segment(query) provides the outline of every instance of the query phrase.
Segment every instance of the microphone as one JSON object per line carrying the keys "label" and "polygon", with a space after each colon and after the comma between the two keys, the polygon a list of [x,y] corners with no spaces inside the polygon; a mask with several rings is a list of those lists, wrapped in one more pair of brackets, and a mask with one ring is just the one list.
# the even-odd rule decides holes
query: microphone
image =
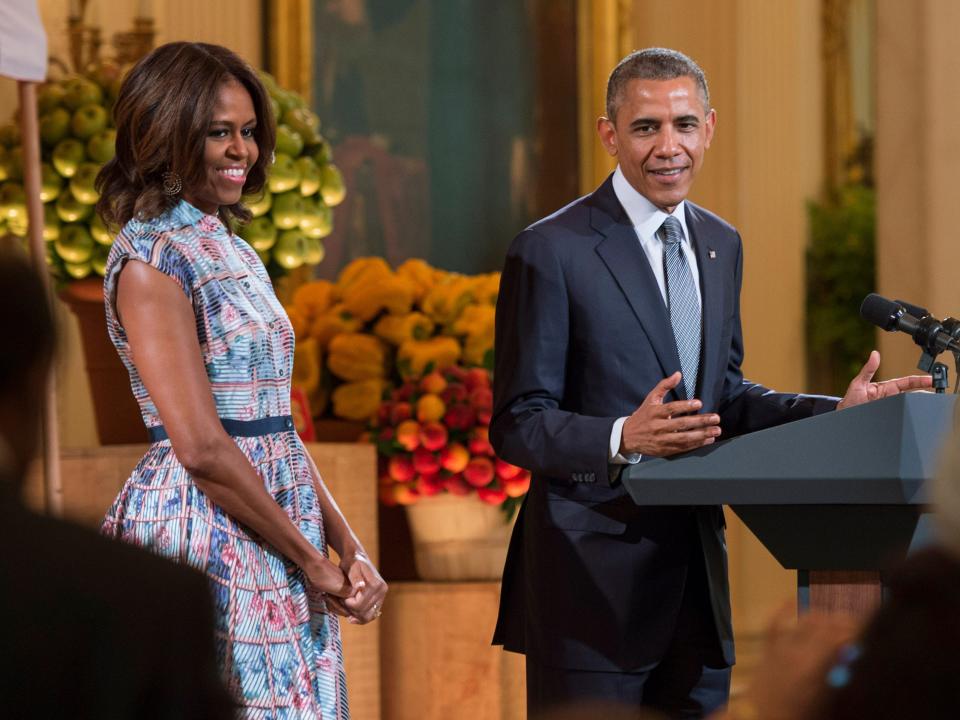
{"label": "microphone", "polygon": [[[960,320],[952,317],[946,317],[941,322],[943,332],[948,333],[955,341],[960,341]],[[901,306],[909,314],[917,318],[922,319],[930,315],[927,309],[896,298],[893,302]]]}
{"label": "microphone", "polygon": [[[948,332],[944,332],[944,325],[928,314],[920,317],[906,310],[904,305],[871,292],[863,301],[860,312],[862,318],[886,331],[899,331],[907,333],[913,338],[914,342],[933,357],[946,350],[960,354],[960,341],[954,333],[956,329],[956,321],[951,318],[947,318],[951,326]],[[911,309],[921,313],[926,313],[925,309],[910,304]]]}

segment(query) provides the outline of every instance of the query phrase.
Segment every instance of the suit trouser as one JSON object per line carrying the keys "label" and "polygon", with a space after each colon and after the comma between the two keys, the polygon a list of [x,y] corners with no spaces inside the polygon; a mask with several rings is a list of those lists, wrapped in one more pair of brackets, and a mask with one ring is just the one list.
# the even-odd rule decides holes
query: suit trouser
{"label": "suit trouser", "polygon": [[527,656],[526,665],[528,719],[533,720],[596,718],[615,720],[642,717],[641,707],[652,708],[672,718],[701,718],[725,705],[729,695],[731,668],[724,665],[712,613],[701,546],[696,542],[676,624],[676,631],[664,656],[652,665],[629,672],[609,672],[555,668],[538,658]]}

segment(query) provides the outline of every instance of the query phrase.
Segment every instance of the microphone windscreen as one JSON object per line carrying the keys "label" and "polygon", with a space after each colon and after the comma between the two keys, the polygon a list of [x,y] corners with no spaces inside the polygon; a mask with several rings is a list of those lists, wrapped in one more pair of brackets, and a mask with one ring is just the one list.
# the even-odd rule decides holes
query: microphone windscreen
{"label": "microphone windscreen", "polygon": [[866,296],[860,307],[860,314],[862,318],[886,331],[896,330],[897,320],[903,309],[899,304],[874,293]]}

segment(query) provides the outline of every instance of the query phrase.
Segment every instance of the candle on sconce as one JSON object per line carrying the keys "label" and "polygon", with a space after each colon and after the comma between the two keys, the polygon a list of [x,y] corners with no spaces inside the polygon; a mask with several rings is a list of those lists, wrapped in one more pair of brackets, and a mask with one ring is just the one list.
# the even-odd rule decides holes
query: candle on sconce
{"label": "candle on sconce", "polygon": [[144,19],[152,19],[151,8],[151,4],[150,0],[138,0],[137,11],[137,18]]}
{"label": "candle on sconce", "polygon": [[69,18],[80,18],[80,0],[70,0],[69,5]]}

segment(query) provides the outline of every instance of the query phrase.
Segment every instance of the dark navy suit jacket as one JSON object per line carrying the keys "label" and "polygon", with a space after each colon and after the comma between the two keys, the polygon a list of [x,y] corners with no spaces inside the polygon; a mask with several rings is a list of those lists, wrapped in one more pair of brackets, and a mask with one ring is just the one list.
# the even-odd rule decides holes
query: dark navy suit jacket
{"label": "dark navy suit jacket", "polygon": [[[690,561],[702,548],[723,663],[734,663],[722,510],[718,507],[638,507],[631,501],[608,460],[611,430],[616,418],[631,414],[660,380],[681,369],[668,314],[648,260],[608,178],[597,190],[524,230],[510,246],[501,281],[496,324],[495,405],[490,437],[501,458],[532,471],[533,480],[512,536],[504,573],[499,617],[494,642],[558,667],[628,672],[660,660],[674,632]],[[835,399],[776,393],[742,378],[743,348],[739,307],[743,250],[738,232],[719,217],[687,201],[686,222],[698,260],[702,298],[702,360],[697,393],[705,412],[719,412],[724,439],[832,409]],[[682,384],[667,400],[683,398]]]}

